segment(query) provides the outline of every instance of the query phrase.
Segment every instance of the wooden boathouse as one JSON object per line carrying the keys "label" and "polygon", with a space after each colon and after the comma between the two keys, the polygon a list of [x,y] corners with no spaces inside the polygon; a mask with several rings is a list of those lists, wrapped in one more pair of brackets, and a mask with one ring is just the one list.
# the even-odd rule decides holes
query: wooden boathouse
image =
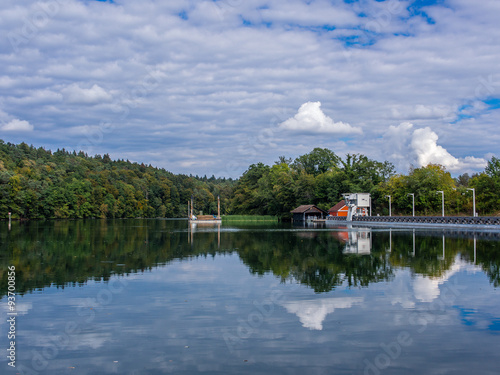
{"label": "wooden boathouse", "polygon": [[314,205],[302,205],[291,211],[293,218],[293,222],[301,221],[305,221],[319,219],[324,219],[328,213]]}

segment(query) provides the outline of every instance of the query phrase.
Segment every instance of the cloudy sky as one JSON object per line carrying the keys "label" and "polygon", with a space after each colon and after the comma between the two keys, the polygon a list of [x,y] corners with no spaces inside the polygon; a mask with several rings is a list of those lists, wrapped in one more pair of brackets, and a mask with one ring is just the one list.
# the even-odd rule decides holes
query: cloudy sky
{"label": "cloudy sky", "polygon": [[169,0],[117,0],[111,1],[67,0],[2,0],[0,7],[0,139],[14,143],[25,142],[53,150],[62,147],[149,163],[179,173],[238,177],[253,162],[273,163],[281,154],[291,158],[307,153],[315,147],[327,147],[339,154],[362,153],[376,159],[392,161],[402,173],[412,164],[442,163],[454,174],[483,170],[486,160],[497,154],[500,141],[500,50],[500,1],[440,0],[390,1],[358,0]]}

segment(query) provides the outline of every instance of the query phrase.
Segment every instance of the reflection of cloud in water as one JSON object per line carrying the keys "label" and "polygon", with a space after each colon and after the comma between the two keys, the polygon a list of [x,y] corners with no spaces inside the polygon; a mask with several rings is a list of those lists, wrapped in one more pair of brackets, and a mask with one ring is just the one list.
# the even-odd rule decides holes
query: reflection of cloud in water
{"label": "reflection of cloud in water", "polygon": [[[18,300],[15,305],[15,312],[19,315],[26,315],[33,307],[31,302],[21,302]],[[11,312],[9,307],[7,298],[5,298],[5,304],[3,304],[3,310],[5,314]]]}
{"label": "reflection of cloud in water", "polygon": [[108,333],[80,333],[74,343],[72,349],[84,349],[88,347],[94,349],[98,349],[105,346],[109,342],[113,340],[112,334]]}
{"label": "reflection of cloud in water", "polygon": [[454,263],[450,269],[444,272],[444,274],[440,277],[431,277],[419,275],[416,276],[413,283],[414,294],[416,299],[422,302],[431,302],[440,296],[440,285],[446,282],[455,274],[461,271],[477,272],[482,271],[480,267],[471,264],[462,260],[457,256]]}
{"label": "reflection of cloud in water", "polygon": [[[16,314],[19,316],[28,314],[29,310],[31,310],[33,307],[31,302],[16,302],[15,309]],[[7,297],[5,297],[5,303],[1,305],[3,305],[2,310],[2,315],[7,317],[11,317],[6,314],[10,312],[11,312],[9,308]],[[7,326],[7,319],[1,319],[0,322],[0,326],[4,325],[5,323]]]}
{"label": "reflection of cloud in water", "polygon": [[387,295],[389,296],[392,305],[400,304],[404,308],[406,309],[415,307],[415,303],[413,300],[413,291],[410,290],[411,282],[409,272],[408,270],[397,272],[395,277],[391,284],[388,287],[388,291]]}
{"label": "reflection of cloud in water", "polygon": [[203,263],[203,260],[193,259],[188,260],[172,262],[169,267],[165,267],[157,270],[155,273],[142,276],[149,282],[169,283],[176,282],[212,282],[217,279],[222,272],[222,268],[214,264]]}
{"label": "reflection of cloud in water", "polygon": [[327,314],[333,313],[337,309],[351,308],[355,304],[359,304],[363,302],[363,297],[347,297],[343,298],[326,298],[314,300],[307,300],[286,302],[281,305],[290,313],[296,314],[303,326],[312,330],[322,330],[322,324]]}

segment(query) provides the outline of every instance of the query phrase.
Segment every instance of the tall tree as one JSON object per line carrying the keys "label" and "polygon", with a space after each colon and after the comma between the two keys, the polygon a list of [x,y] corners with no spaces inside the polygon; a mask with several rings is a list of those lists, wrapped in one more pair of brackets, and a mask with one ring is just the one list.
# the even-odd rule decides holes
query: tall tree
{"label": "tall tree", "polygon": [[309,174],[311,174],[315,176],[319,174],[324,173],[331,169],[335,167],[339,164],[340,158],[332,151],[326,148],[314,148],[310,153],[297,157],[292,164],[295,170],[299,171],[302,170]]}

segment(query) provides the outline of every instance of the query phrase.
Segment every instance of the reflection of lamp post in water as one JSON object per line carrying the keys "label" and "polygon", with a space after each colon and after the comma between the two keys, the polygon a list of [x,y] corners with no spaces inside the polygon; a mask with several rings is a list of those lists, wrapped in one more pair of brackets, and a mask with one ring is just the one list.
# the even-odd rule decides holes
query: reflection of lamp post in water
{"label": "reflection of lamp post in water", "polygon": [[415,257],[415,229],[413,229],[413,257]]}
{"label": "reflection of lamp post in water", "polygon": [[476,263],[476,236],[474,233],[474,266]]}
{"label": "reflection of lamp post in water", "polygon": [[442,245],[443,253],[442,257],[438,257],[438,260],[444,260],[445,258],[445,236],[443,233],[442,240]]}
{"label": "reflection of lamp post in water", "polygon": [[386,251],[392,252],[392,228],[390,228],[389,231],[390,235],[389,240],[389,249],[386,249]]}

